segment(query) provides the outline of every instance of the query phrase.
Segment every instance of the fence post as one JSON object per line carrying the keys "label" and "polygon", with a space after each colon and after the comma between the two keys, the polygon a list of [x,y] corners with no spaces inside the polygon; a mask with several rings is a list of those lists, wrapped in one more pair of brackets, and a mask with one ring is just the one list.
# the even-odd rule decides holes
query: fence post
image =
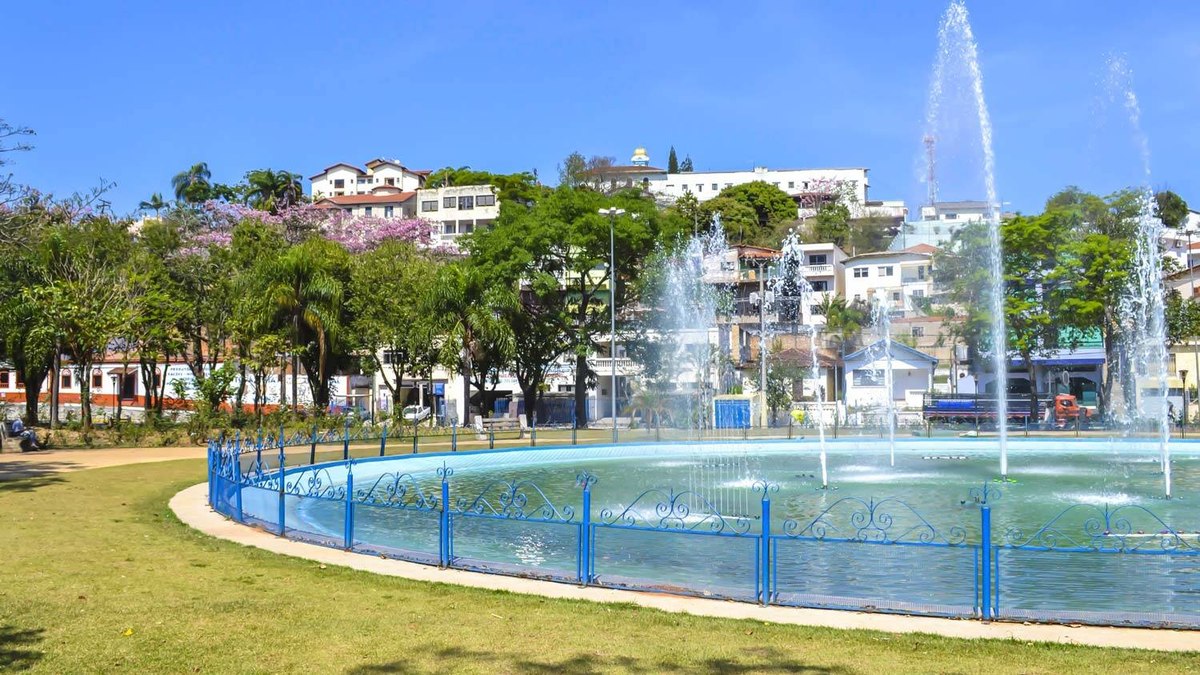
{"label": "fence post", "polygon": [[353,476],[353,462],[347,459],[346,499],[344,529],[344,548],[348,550],[352,549],[354,541],[353,537],[354,523],[354,502],[353,493],[354,489]]}
{"label": "fence post", "polygon": [[444,468],[441,483],[441,510],[439,522],[439,567],[448,568],[450,564],[450,534],[449,488],[447,472]]}
{"label": "fence post", "polygon": [[991,516],[990,507],[986,503],[981,506],[981,560],[982,564],[981,589],[981,617],[984,622],[992,620],[991,581],[992,546],[991,537]]}
{"label": "fence post", "polygon": [[414,419],[413,431],[412,446],[412,454],[417,454],[418,450],[419,420]]}
{"label": "fence post", "polygon": [[315,423],[313,427],[310,446],[310,465],[316,463],[315,458],[317,442],[317,435],[318,427]]}
{"label": "fence post", "polygon": [[451,451],[456,453],[457,449],[457,422],[456,418],[451,420]]}
{"label": "fence post", "polygon": [[590,487],[596,480],[594,476],[585,472],[577,479],[582,485],[583,490],[582,497],[582,507],[580,529],[580,536],[578,568],[578,576],[580,584],[585,587],[590,583],[593,566],[593,554],[591,548],[591,535],[592,531],[591,516],[591,498]]}
{"label": "fence post", "polygon": [[574,416],[572,422],[571,444],[576,446],[577,442],[577,425],[575,421]]}
{"label": "fence post", "polygon": [[380,457],[383,457],[385,454],[386,445],[388,428],[386,422],[383,426],[380,442]]}
{"label": "fence post", "polygon": [[344,423],[344,436],[343,459],[348,461],[349,457],[350,424],[350,420],[347,418]]}
{"label": "fence post", "polygon": [[759,572],[762,592],[761,597],[761,605],[770,605],[771,582],[770,577],[770,510],[769,487],[764,486],[761,508],[761,519],[760,562],[761,568]]}
{"label": "fence post", "polygon": [[536,411],[535,411],[530,415],[531,426],[530,424],[531,432],[531,447],[536,447],[537,438]]}
{"label": "fence post", "polygon": [[233,476],[235,488],[236,516],[236,521],[240,523],[244,522],[243,509],[242,486],[242,475],[240,461],[240,431],[233,454],[233,463],[232,467],[234,474]]}
{"label": "fence post", "polygon": [[279,474],[278,483],[279,492],[278,501],[279,535],[284,537],[285,533],[285,458],[282,434],[279,441],[279,459],[278,470]]}
{"label": "fence post", "polygon": [[494,446],[495,440],[495,431],[494,426],[489,426],[489,449],[494,449],[495,445]]}

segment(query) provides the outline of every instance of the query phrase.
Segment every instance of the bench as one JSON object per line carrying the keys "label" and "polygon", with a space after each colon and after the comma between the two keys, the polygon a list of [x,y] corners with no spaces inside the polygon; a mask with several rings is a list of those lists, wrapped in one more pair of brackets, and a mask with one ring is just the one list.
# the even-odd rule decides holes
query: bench
{"label": "bench", "polygon": [[506,417],[485,418],[477,416],[472,420],[477,440],[486,440],[492,433],[515,430],[519,432],[518,438],[525,438],[525,432],[529,429],[525,414],[520,414],[516,418]]}

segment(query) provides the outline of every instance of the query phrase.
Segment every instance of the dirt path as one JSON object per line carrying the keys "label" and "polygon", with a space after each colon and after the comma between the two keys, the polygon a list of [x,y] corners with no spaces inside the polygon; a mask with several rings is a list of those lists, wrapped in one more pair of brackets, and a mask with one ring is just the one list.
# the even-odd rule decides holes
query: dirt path
{"label": "dirt path", "polygon": [[23,453],[0,453],[0,481],[36,477],[62,472],[140,463],[166,461],[181,459],[203,459],[206,455],[206,448],[199,446],[189,447],[128,448],[65,450],[51,450]]}

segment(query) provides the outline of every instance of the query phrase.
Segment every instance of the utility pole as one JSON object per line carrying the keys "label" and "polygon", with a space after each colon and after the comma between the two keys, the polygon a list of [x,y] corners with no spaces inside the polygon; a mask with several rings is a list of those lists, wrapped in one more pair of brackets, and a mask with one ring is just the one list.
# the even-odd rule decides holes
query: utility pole
{"label": "utility pole", "polygon": [[759,390],[762,398],[760,416],[762,426],[766,427],[766,414],[767,403],[766,382],[767,378],[765,316],[766,297],[765,292],[765,278],[767,267],[759,261],[759,324],[760,334],[759,355],[760,367]]}

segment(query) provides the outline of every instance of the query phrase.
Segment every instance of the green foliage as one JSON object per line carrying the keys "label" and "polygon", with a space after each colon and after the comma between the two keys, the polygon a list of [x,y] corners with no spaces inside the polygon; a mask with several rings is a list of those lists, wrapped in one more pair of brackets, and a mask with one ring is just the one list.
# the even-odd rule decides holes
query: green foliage
{"label": "green foliage", "polygon": [[1161,219],[1164,225],[1171,228],[1179,228],[1184,224],[1189,212],[1187,203],[1175,192],[1168,190],[1158,192],[1154,195],[1156,206],[1156,216]]}
{"label": "green foliage", "polygon": [[[300,175],[286,171],[276,171],[269,169],[249,171],[245,176],[246,186],[244,196],[247,203],[257,209],[274,213],[303,201],[304,195]],[[236,201],[236,197],[226,201]]]}
{"label": "green foliage", "polygon": [[845,248],[850,238],[850,212],[847,206],[838,201],[823,203],[818,209],[810,224],[812,234],[816,241],[823,242],[832,242],[838,246]]}
{"label": "green foliage", "polygon": [[[789,409],[794,399],[795,392],[802,384],[804,378],[809,371],[806,367],[790,359],[768,356],[768,366],[766,384],[766,392],[767,404],[773,420],[778,411]],[[778,353],[780,345],[774,345],[769,353]]]}
{"label": "green foliage", "polygon": [[198,204],[216,197],[211,180],[211,172],[204,161],[193,165],[186,170],[176,175],[172,180],[172,185],[176,200],[182,202],[190,204]]}
{"label": "green foliage", "polygon": [[510,174],[497,174],[480,170],[475,170],[468,166],[457,167],[446,167],[433,172],[426,181],[426,186],[432,188],[452,186],[481,185],[490,185],[496,188],[497,197],[502,205],[506,203],[516,203],[527,205],[533,202],[541,192],[542,188],[538,185],[536,176],[528,171]]}
{"label": "green foliage", "polygon": [[671,146],[669,151],[667,167],[667,174],[673,174],[678,173],[680,169],[675,147]]}
{"label": "green foliage", "polygon": [[754,209],[758,223],[762,228],[796,220],[796,206],[791,197],[777,187],[764,181],[754,181],[747,183],[731,186],[721,191],[719,197],[730,198]]}
{"label": "green foliage", "polygon": [[685,157],[683,161],[679,165],[679,173],[689,173],[693,172],[693,162],[689,155]]}

